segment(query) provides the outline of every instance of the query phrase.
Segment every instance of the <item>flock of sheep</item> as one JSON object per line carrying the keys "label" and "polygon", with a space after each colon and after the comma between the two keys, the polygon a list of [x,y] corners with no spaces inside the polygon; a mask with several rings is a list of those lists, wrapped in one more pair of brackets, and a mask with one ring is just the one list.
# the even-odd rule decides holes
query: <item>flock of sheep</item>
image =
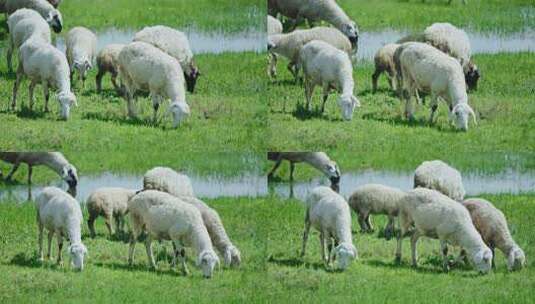
{"label": "flock of sheep", "polygon": [[[30,81],[29,90],[29,108],[33,110],[35,86],[40,83],[43,87],[45,102],[45,111],[49,111],[48,105],[50,88],[57,90],[57,99],[60,105],[62,119],[68,119],[71,107],[77,104],[77,99],[73,91],[73,77],[76,72],[82,84],[83,91],[88,71],[92,69],[96,62],[98,69],[96,80],[97,92],[101,90],[103,76],[109,72],[112,77],[112,84],[119,95],[123,95],[127,102],[128,116],[137,117],[134,102],[136,91],[149,92],[154,110],[153,122],[157,122],[157,111],[164,100],[171,100],[167,111],[173,118],[173,127],[177,127],[183,119],[190,115],[190,109],[186,101],[185,89],[193,93],[200,72],[195,63],[188,39],[184,33],[165,26],[157,26],[147,27],[136,33],[132,43],[125,45],[115,44],[107,45],[97,54],[97,37],[92,31],[84,27],[74,27],[66,34],[66,56],[52,44],[50,26],[56,34],[62,32],[63,20],[60,11],[51,4],[58,5],[60,1],[34,0],[0,0],[0,9],[6,13],[9,32],[9,45],[7,53],[8,69],[12,70],[11,58],[14,51],[18,54],[18,64],[11,105],[12,110],[16,109],[18,89],[23,78],[27,77]],[[116,84],[118,75],[121,84]]]}
{"label": "flock of sheep", "polygon": [[[355,95],[355,82],[353,78],[353,65],[356,61],[359,32],[356,25],[338,5],[334,0],[268,0],[268,48],[269,56],[268,75],[272,78],[276,78],[276,63],[279,56],[286,57],[289,61],[288,68],[297,82],[301,69],[303,74],[307,110],[309,110],[315,85],[323,88],[321,111],[323,113],[328,95],[333,89],[340,93],[337,102],[344,119],[351,120],[353,111],[362,104]],[[431,111],[429,122],[433,122],[439,99],[445,100],[449,108],[449,118],[459,130],[467,131],[470,115],[476,125],[476,114],[468,102],[467,89],[476,89],[480,73],[477,67],[471,59],[471,51],[470,40],[465,32],[448,23],[435,23],[425,29],[422,33],[401,38],[397,43],[387,44],[375,54],[375,71],[372,76],[373,90],[376,91],[378,78],[384,71],[388,75],[390,86],[405,103],[405,116],[409,119],[414,119],[412,97],[421,103],[420,94],[429,94]],[[296,25],[306,20],[310,24],[316,21],[325,21],[334,27],[314,27],[310,29],[294,30]],[[283,34],[283,25],[277,17],[287,20],[290,32]]]}

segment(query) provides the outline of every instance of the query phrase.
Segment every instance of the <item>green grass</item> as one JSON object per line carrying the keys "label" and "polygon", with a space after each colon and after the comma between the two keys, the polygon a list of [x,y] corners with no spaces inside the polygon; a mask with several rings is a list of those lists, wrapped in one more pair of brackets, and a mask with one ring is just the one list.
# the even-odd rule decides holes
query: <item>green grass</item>
{"label": "green grass", "polygon": [[[0,202],[0,270],[4,275],[0,276],[0,303],[25,302],[132,302],[176,302],[177,298],[184,302],[206,303],[211,302],[271,302],[274,298],[278,302],[364,302],[383,303],[387,301],[404,302],[448,303],[454,301],[475,303],[532,302],[532,290],[535,284],[535,265],[531,258],[535,253],[534,233],[535,195],[500,195],[484,196],[496,204],[507,216],[514,238],[526,252],[528,267],[517,273],[507,273],[503,254],[497,252],[497,271],[486,276],[478,276],[470,267],[455,267],[448,275],[441,271],[437,240],[422,239],[419,245],[420,269],[412,269],[409,265],[409,242],[405,240],[402,266],[393,265],[395,241],[388,241],[373,234],[362,235],[356,231],[358,224],[353,220],[354,241],[359,251],[359,260],[343,273],[329,272],[320,264],[318,234],[312,231],[304,261],[298,257],[302,234],[304,207],[296,200],[284,201],[276,197],[256,199],[218,199],[208,201],[220,214],[231,237],[242,252],[243,264],[240,269],[222,269],[210,280],[202,280],[200,271],[193,265],[192,254],[189,250],[191,276],[185,277],[170,269],[160,253],[159,271],[148,271],[143,245],[137,244],[135,265],[130,268],[126,264],[127,244],[117,240],[108,240],[102,219],[97,221],[97,238],[89,239],[86,224],[83,228],[83,240],[90,251],[84,271],[79,274],[70,270],[67,258],[63,267],[56,267],[52,261],[41,264],[36,260],[37,236],[34,207],[30,204],[19,204],[15,202]],[[374,224],[380,228],[385,224],[384,217],[374,217]],[[162,247],[155,243],[156,253]]]}

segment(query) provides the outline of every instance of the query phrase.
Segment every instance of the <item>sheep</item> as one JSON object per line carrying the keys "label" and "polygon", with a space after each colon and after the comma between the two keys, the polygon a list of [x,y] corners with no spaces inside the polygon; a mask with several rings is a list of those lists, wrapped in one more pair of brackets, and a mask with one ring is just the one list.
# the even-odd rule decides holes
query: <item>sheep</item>
{"label": "sheep", "polygon": [[48,112],[49,91],[49,87],[58,88],[57,99],[60,103],[61,111],[61,116],[65,121],[69,117],[71,105],[77,106],[76,97],[71,90],[69,75],[69,67],[66,59],[63,53],[48,43],[35,39],[30,39],[23,44],[19,50],[19,63],[17,71],[16,80],[13,88],[12,109],[15,110],[16,106],[16,102],[17,92],[23,77],[26,76],[30,79],[29,92],[30,110],[32,110],[34,101],[33,96],[33,92],[36,84],[42,83],[45,99],[45,112]]}
{"label": "sheep", "polygon": [[156,190],[168,193],[177,197],[195,197],[191,182],[188,176],[178,173],[172,169],[167,167],[154,167],[145,173],[143,179],[143,190]]}
{"label": "sheep", "polygon": [[[495,268],[494,257],[494,249],[499,248],[507,258],[507,267],[509,271],[519,270],[525,266],[525,255],[523,251],[513,239],[507,225],[507,221],[503,213],[488,201],[481,198],[472,198],[463,201],[462,204],[466,207],[469,212],[473,222],[476,228],[481,235],[484,241],[490,248],[493,254],[492,265]],[[463,251],[460,256],[465,258],[465,252]]]}
{"label": "sheep", "polygon": [[55,33],[60,33],[63,27],[63,23],[62,16],[59,10],[55,9],[54,6],[45,0],[6,0],[5,5],[5,11],[9,16],[19,9],[25,8],[32,9],[38,12],[46,21],[52,28]]}
{"label": "sheep", "polygon": [[339,168],[336,162],[331,160],[325,152],[268,152],[267,155],[268,160],[275,161],[275,164],[268,174],[268,179],[272,179],[275,172],[283,161],[286,160],[290,162],[290,181],[293,181],[293,174],[295,167],[295,163],[305,162],[321,172],[330,179],[331,183],[336,190],[340,181],[341,175]]}
{"label": "sheep", "polygon": [[399,40],[398,43],[413,41],[427,43],[458,60],[462,67],[468,89],[477,89],[477,82],[480,77],[480,73],[476,65],[471,59],[471,47],[469,38],[465,31],[456,27],[449,23],[435,23],[425,29],[423,33],[421,33],[410,35]]}
{"label": "sheep", "polygon": [[12,14],[9,18],[7,22],[10,34],[9,37],[9,42],[6,54],[8,69],[11,73],[13,71],[12,62],[12,55],[14,50],[18,50],[23,43],[30,39],[41,39],[46,42],[51,43],[51,34],[49,26],[43,18],[36,11],[29,9],[21,9]]}
{"label": "sheep", "polygon": [[70,79],[72,84],[74,85],[73,78],[75,70],[78,72],[78,76],[82,83],[82,90],[85,86],[85,81],[88,71],[92,69],[97,53],[97,38],[95,34],[88,29],[83,27],[74,27],[68,32],[66,40],[66,54],[70,69]]}
{"label": "sheep", "polygon": [[390,89],[396,90],[395,82],[396,74],[396,70],[394,62],[394,54],[399,45],[395,43],[389,43],[380,48],[374,56],[375,70],[372,76],[372,84],[374,94],[377,90],[377,82],[380,75],[385,71],[388,78]]}
{"label": "sheep", "polygon": [[47,259],[50,259],[51,249],[51,244],[54,234],[57,234],[58,252],[57,263],[62,265],[62,257],[63,237],[68,237],[70,244],[68,250],[71,257],[71,263],[74,269],[79,270],[83,270],[84,257],[87,253],[87,249],[81,240],[81,226],[83,219],[82,212],[79,203],[72,197],[59,188],[53,187],[45,187],[36,199],[37,219],[39,234],[38,240],[39,244],[38,254],[41,261],[44,261],[43,254],[43,234],[45,227],[48,231],[48,246]]}
{"label": "sheep", "polygon": [[473,116],[474,124],[477,124],[475,113],[468,103],[468,99],[464,77],[461,66],[457,60],[447,55],[435,48],[427,44],[418,42],[408,42],[401,45],[396,51],[394,56],[394,60],[396,68],[396,80],[398,83],[398,91],[402,86],[403,90],[401,98],[405,99],[406,103],[405,114],[410,120],[414,119],[411,96],[417,96],[419,91],[431,94],[431,111],[429,123],[433,123],[434,115],[438,106],[438,99],[439,97],[445,100],[449,107],[449,120],[454,121],[457,128],[467,132],[469,116]]}
{"label": "sheep", "polygon": [[[282,23],[277,19],[269,15],[267,17],[267,30],[268,36],[271,35],[278,34],[282,34],[283,28]],[[268,54],[268,62],[269,60],[268,69],[268,76],[272,77],[272,78],[276,77],[276,72],[277,54],[270,52]]]}
{"label": "sheep", "polygon": [[[328,187],[320,186],[313,189],[306,199],[305,227],[304,230],[301,257],[305,256],[306,245],[311,225],[320,232],[321,254],[322,260],[327,268],[331,261],[338,260],[337,267],[342,270],[347,269],[352,261],[357,258],[357,250],[353,244],[351,230],[351,219],[349,207],[344,198]],[[325,254],[325,245],[327,242],[328,254],[326,258]],[[332,250],[333,244],[333,240],[335,248]]]}
{"label": "sheep", "polygon": [[146,27],[135,34],[133,41],[145,42],[153,45],[176,59],[180,63],[186,83],[187,89],[189,92],[193,93],[198,78],[201,74],[194,60],[193,56],[187,36],[184,33],[169,27],[159,25],[157,26]]}
{"label": "sheep", "polygon": [[147,231],[147,236],[145,243],[149,262],[152,268],[156,268],[151,246],[152,239],[163,240],[171,240],[175,248],[175,257],[172,264],[174,264],[177,256],[180,256],[183,274],[187,274],[188,270],[185,262],[186,260],[184,246],[193,246],[198,253],[197,265],[201,267],[204,277],[209,278],[212,276],[214,268],[219,263],[219,259],[214,251],[208,232],[203,222],[201,214],[197,208],[167,193],[153,190],[146,190],[134,196],[129,203],[129,212],[133,230],[130,242],[129,264],[133,263],[133,252],[135,248],[135,239],[140,236],[142,232]]}
{"label": "sheep", "polygon": [[389,240],[394,232],[394,219],[399,215],[399,203],[406,193],[399,189],[378,184],[366,184],[359,187],[353,192],[349,198],[348,203],[352,210],[358,214],[358,220],[362,231],[367,232],[373,232],[373,227],[370,220],[370,214],[384,214],[388,216],[388,223],[385,229],[385,236]]}
{"label": "sheep", "polygon": [[121,51],[119,55],[119,76],[122,82],[125,86],[125,96],[128,106],[128,113],[130,117],[136,117],[132,101],[135,91],[140,90],[149,90],[152,100],[154,112],[153,121],[156,122],[158,109],[163,98],[167,98],[171,99],[171,103],[168,108],[168,112],[174,117],[173,128],[176,128],[185,117],[190,115],[190,108],[186,102],[184,86],[184,78],[182,70],[178,61],[152,45],[142,42],[134,42],[125,46]]}
{"label": "sheep", "polygon": [[359,36],[359,30],[355,22],[350,19],[334,0],[268,0],[268,11],[269,15],[276,17],[277,12],[278,13],[294,20],[293,21],[290,27],[290,31],[294,30],[296,26],[306,19],[310,24],[315,21],[323,20],[331,24],[343,33],[350,40],[352,45],[356,48]]}
{"label": "sheep", "polygon": [[100,93],[102,89],[102,78],[108,71],[111,75],[111,80],[114,87],[117,93],[122,94],[122,90],[117,84],[116,80],[118,73],[118,57],[120,52],[125,45],[123,44],[110,44],[105,47],[98,52],[96,59],[98,71],[96,78],[96,84],[97,92]]}
{"label": "sheep", "polygon": [[466,193],[463,184],[462,177],[459,171],[440,160],[436,160],[432,161],[425,161],[416,168],[414,175],[414,188],[421,187],[436,190],[449,197],[454,200],[459,202],[463,200]]}
{"label": "sheep", "polygon": [[354,94],[354,86],[353,71],[350,59],[347,54],[341,51],[327,43],[319,40],[313,40],[302,47],[299,55],[298,66],[302,67],[305,79],[304,83],[307,107],[310,112],[310,105],[314,89],[317,84],[323,87],[323,99],[321,109],[321,113],[323,113],[330,90],[337,90],[340,94],[337,102],[344,120],[352,120],[354,109],[360,106],[360,102]]}
{"label": "sheep", "polygon": [[400,264],[401,258],[402,242],[402,238],[411,226],[415,227],[414,231],[411,237],[412,266],[417,268],[417,256],[416,247],[418,239],[422,236],[439,239],[443,258],[443,270],[447,272],[449,270],[449,266],[447,257],[448,249],[447,245],[459,246],[467,251],[476,269],[481,273],[485,274],[490,271],[493,255],[491,251],[484,242],[471,220],[470,215],[466,208],[459,203],[453,200],[437,191],[423,188],[417,188],[410,191],[401,200],[399,204],[400,210],[399,218],[401,232],[398,236],[396,255],[396,262]]}
{"label": "sheep", "polygon": [[86,204],[89,216],[88,225],[92,239],[96,236],[94,225],[95,220],[100,216],[104,217],[110,238],[111,238],[114,233],[111,223],[113,218],[115,219],[116,229],[115,234],[124,231],[124,217],[127,213],[128,201],[135,195],[136,191],[130,189],[106,187],[107,188],[100,188],[92,192],[87,199]]}
{"label": "sheep", "polygon": [[[6,4],[7,0],[0,0],[0,13],[6,13]],[[55,8],[57,8],[60,4],[63,1],[61,0],[46,0]]]}
{"label": "sheep", "polygon": [[[345,52],[349,55],[352,55],[352,50],[350,41],[342,33],[336,29],[328,27],[315,27],[315,28],[303,30],[296,30],[290,33],[284,34],[268,35],[268,52],[271,54],[280,55],[287,58],[290,61],[287,67],[297,82],[299,71],[296,67],[300,50],[305,44],[313,40],[322,40]],[[273,77],[276,70],[276,56],[275,61],[271,60],[268,68],[270,72],[270,76]]]}

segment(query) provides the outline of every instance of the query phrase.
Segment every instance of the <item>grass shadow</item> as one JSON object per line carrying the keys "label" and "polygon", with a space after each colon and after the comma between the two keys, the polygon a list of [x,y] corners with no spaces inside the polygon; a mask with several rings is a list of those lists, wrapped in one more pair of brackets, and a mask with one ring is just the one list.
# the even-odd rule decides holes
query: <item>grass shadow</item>
{"label": "grass shadow", "polygon": [[146,264],[137,264],[129,265],[126,263],[119,263],[115,262],[111,263],[106,263],[99,262],[92,264],[98,267],[105,268],[113,270],[120,270],[132,272],[154,273],[160,275],[166,275],[176,277],[180,277],[184,276],[179,270],[169,269],[165,270],[155,269],[157,270],[152,269]]}
{"label": "grass shadow", "polygon": [[22,107],[20,110],[20,111],[15,112],[17,117],[21,118],[30,119],[38,119],[43,118],[47,115],[46,114],[44,111],[40,111],[30,110],[30,108],[26,106],[22,106]]}
{"label": "grass shadow", "polygon": [[335,119],[326,117],[321,111],[319,105],[317,107],[313,107],[311,111],[307,110],[304,103],[297,103],[296,107],[292,113],[292,115],[296,118],[300,120],[308,120],[312,118],[323,118],[324,120],[331,121],[343,121],[340,119]]}
{"label": "grass shadow", "polygon": [[380,267],[394,269],[410,269],[414,271],[419,273],[438,274],[444,274],[441,267],[439,268],[427,268],[417,267],[415,268],[411,265],[403,261],[399,264],[393,261],[389,262],[385,262],[380,260],[366,260],[361,263],[376,267]]}
{"label": "grass shadow", "polygon": [[270,256],[267,261],[270,263],[282,266],[293,267],[298,267],[303,266],[308,269],[321,269],[325,270],[329,272],[333,270],[328,269],[325,269],[325,267],[323,263],[316,263],[318,262],[309,263],[300,258],[276,258],[272,256]]}
{"label": "grass shadow", "polygon": [[391,123],[402,126],[417,127],[426,128],[434,126],[430,125],[426,119],[422,117],[413,119],[414,120],[409,120],[404,117],[400,115],[393,117],[385,117],[378,113],[373,112],[367,113],[362,115],[362,119],[368,120],[373,120],[381,122]]}
{"label": "grass shadow", "polygon": [[136,126],[159,127],[158,125],[153,123],[151,119],[147,118],[143,119],[139,118],[132,118],[125,116],[118,117],[116,116],[111,116],[106,113],[96,112],[89,112],[82,115],[82,119],[91,120],[98,120],[104,122],[111,122]]}
{"label": "grass shadow", "polygon": [[[13,82],[16,78],[16,75],[15,71],[11,71],[11,72],[6,69],[7,70],[0,71],[0,78],[7,80],[13,80]],[[12,88],[13,85],[9,86]]]}

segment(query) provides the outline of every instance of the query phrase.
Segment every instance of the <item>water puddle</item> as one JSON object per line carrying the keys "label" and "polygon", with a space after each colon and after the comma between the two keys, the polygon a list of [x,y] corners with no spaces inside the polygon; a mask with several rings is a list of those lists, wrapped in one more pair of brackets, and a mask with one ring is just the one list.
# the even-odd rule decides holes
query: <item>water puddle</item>
{"label": "water puddle", "polygon": [[[535,191],[535,172],[521,172],[513,170],[508,170],[495,174],[488,174],[481,172],[470,172],[463,175],[463,183],[468,196],[474,196],[482,194],[490,194],[509,193],[516,194],[524,192]],[[399,188],[406,191],[413,188],[413,173],[367,170],[363,171],[342,174],[340,186],[340,192],[345,198],[349,197],[356,187],[370,183],[377,183]],[[270,183],[269,188],[269,192],[285,198],[292,197],[303,200],[311,189],[319,185],[328,185],[331,183],[325,178],[315,178],[308,182],[299,182],[293,183],[293,186],[288,183]]]}
{"label": "water puddle", "polygon": [[[201,198],[242,197],[252,197],[265,196],[267,193],[267,180],[265,176],[261,176],[250,174],[246,174],[238,177],[230,178],[223,178],[216,176],[201,177],[188,174],[192,182],[195,195]],[[132,189],[142,189],[142,175],[117,175],[109,173],[93,176],[81,176],[77,191],[77,199],[81,202],[85,202],[90,193],[100,187],[120,187]],[[3,186],[0,190],[0,201],[4,200],[15,201],[25,201],[28,197],[28,186],[23,184],[14,186]],[[41,185],[37,186],[33,186],[31,190],[32,197],[35,198],[44,186]],[[48,184],[51,186],[57,186],[66,189],[66,185],[60,180]]]}
{"label": "water puddle", "polygon": [[[266,33],[253,29],[235,33],[228,33],[221,31],[204,32],[191,29],[178,29],[185,33],[189,39],[190,45],[194,54],[217,54],[225,52],[239,52],[248,51],[261,52],[265,50],[266,46]],[[97,32],[98,42],[98,51],[109,44],[116,43],[120,43],[125,44],[131,42],[135,34],[139,30],[127,30],[112,28]],[[63,36],[58,36],[55,43],[57,48],[65,52],[65,44]]]}

